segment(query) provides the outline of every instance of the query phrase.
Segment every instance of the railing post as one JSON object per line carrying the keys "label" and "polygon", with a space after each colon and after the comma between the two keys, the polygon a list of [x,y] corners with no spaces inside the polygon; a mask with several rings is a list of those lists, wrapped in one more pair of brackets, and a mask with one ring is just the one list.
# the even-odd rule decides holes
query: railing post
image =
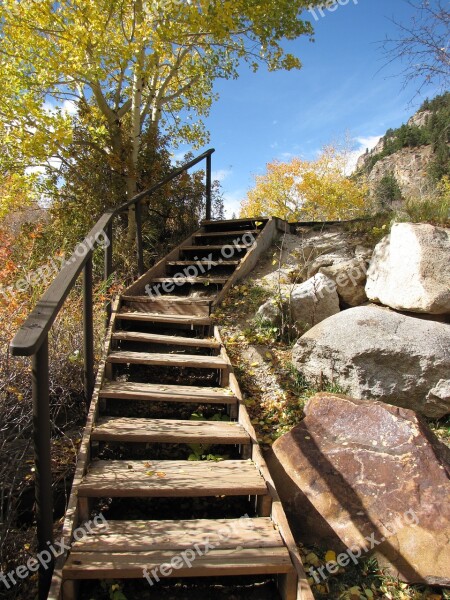
{"label": "railing post", "polygon": [[84,355],[84,389],[87,406],[89,406],[94,387],[94,342],[93,319],[93,279],[92,256],[91,254],[84,267],[83,272],[83,333]]}
{"label": "railing post", "polygon": [[210,220],[211,218],[212,189],[211,172],[212,167],[212,163],[211,154],[206,157],[206,217],[205,215],[206,220]]}
{"label": "railing post", "polygon": [[[36,509],[38,552],[47,551],[50,555],[49,544],[53,544],[53,500],[51,462],[51,436],[49,394],[48,336],[46,336],[38,351],[33,355],[32,364],[32,392],[33,414],[33,432],[35,459],[35,493]],[[42,564],[39,568],[38,595],[39,600],[46,600],[50,585],[53,570],[54,558],[52,555],[51,562],[44,568]]]}
{"label": "railing post", "polygon": [[137,201],[135,209],[136,227],[137,258],[138,262],[138,272],[141,276],[145,271],[143,255],[143,250],[142,227],[142,206],[140,201]]}
{"label": "railing post", "polygon": [[[112,218],[105,229],[105,236],[106,238],[105,243],[104,266],[104,278],[105,282],[108,280],[112,273],[113,269],[113,225]],[[107,300],[105,308],[107,317],[107,325],[111,314],[111,302]]]}

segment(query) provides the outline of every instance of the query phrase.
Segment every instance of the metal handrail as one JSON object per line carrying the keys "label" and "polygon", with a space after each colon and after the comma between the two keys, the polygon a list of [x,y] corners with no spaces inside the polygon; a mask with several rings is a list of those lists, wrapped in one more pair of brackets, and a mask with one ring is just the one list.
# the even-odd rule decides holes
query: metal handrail
{"label": "metal handrail", "polygon": [[[86,401],[89,405],[94,387],[94,337],[93,314],[93,254],[102,233],[105,242],[104,279],[108,280],[113,270],[112,251],[114,217],[134,206],[136,219],[136,237],[138,270],[139,276],[145,272],[143,256],[142,221],[142,204],[148,201],[153,193],[201,161],[206,159],[206,220],[211,220],[211,156],[215,150],[210,149],[175,170],[155,185],[139,193],[118,207],[107,211],[100,217],[85,239],[77,245],[73,253],[25,321],[10,344],[11,354],[15,356],[32,356],[32,368],[33,436],[35,457],[35,489],[38,551],[48,551],[49,544],[53,543],[53,505],[51,459],[51,430],[50,423],[48,334],[66,299],[82,272],[83,275],[83,325],[84,389]],[[39,570],[39,600],[46,600],[52,576],[53,564]]]}

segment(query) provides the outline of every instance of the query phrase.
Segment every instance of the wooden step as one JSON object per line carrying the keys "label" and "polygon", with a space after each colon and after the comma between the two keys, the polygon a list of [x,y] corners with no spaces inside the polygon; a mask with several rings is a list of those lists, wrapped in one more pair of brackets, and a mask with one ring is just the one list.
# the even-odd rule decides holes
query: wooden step
{"label": "wooden step", "polygon": [[[289,554],[278,531],[274,528],[271,519],[267,518],[249,519],[218,519],[214,520],[200,519],[173,521],[109,521],[106,530],[96,530],[75,542],[63,570],[63,579],[110,579],[153,577],[149,582],[155,582],[164,576],[195,577],[292,573],[293,569]],[[176,569],[168,569],[160,574],[160,565],[169,565],[176,555],[181,559]]]}
{"label": "wooden step", "polygon": [[152,279],[149,285],[151,286],[156,283],[181,285],[182,284],[202,284],[206,285],[213,284],[224,284],[228,281],[228,277],[166,277],[162,278],[156,278]]}
{"label": "wooden step", "polygon": [[205,220],[201,221],[201,225],[205,230],[206,233],[209,228],[213,230],[220,231],[239,230],[252,229],[257,228],[260,232],[268,221],[268,217],[262,217],[260,218],[248,218],[228,220]]}
{"label": "wooden step", "polygon": [[117,340],[131,342],[143,342],[153,344],[168,345],[203,348],[220,349],[220,343],[216,340],[212,338],[193,338],[177,336],[139,332],[119,331],[112,335],[112,340]]}
{"label": "wooden step", "polygon": [[198,444],[250,444],[250,438],[244,428],[237,422],[198,421],[182,420],[151,419],[116,417],[102,417],[98,421],[92,435],[92,440],[108,442],[162,443],[185,444],[193,443]]}
{"label": "wooden step", "polygon": [[203,404],[218,404],[235,405],[238,401],[236,397],[229,388],[221,388],[159,384],[126,382],[113,381],[105,383],[99,393],[100,398],[107,398],[129,400],[188,403]]}
{"label": "wooden step", "polygon": [[107,358],[108,363],[155,365],[162,366],[185,367],[217,369],[227,369],[229,365],[221,356],[210,356],[179,354],[155,353],[124,351],[116,351],[110,353]]}
{"label": "wooden step", "polygon": [[[204,254],[205,251],[209,251],[211,252],[221,250],[224,246],[224,244],[220,245],[194,245],[184,246],[179,250],[184,251],[197,251],[200,253]],[[237,250],[247,250],[251,248],[251,245],[234,244],[231,246]]]}
{"label": "wooden step", "polygon": [[160,297],[156,299],[148,295],[140,295],[130,296],[124,295],[121,297],[124,302],[136,303],[149,302],[147,303],[163,302],[166,304],[187,304],[185,305],[193,304],[203,306],[208,306],[212,300],[207,298],[201,297],[201,298],[185,296],[175,296],[165,295]]}
{"label": "wooden step", "polygon": [[248,548],[272,548],[284,546],[280,533],[275,529],[271,518],[265,517],[255,518],[225,519],[159,520],[138,520],[124,521],[108,520],[107,525],[101,523],[97,525],[91,524],[92,533],[88,533],[80,540],[73,543],[72,552],[134,552],[154,550],[182,550],[193,545],[200,538],[209,537],[211,543],[218,542],[223,549],[241,546]]}
{"label": "wooden step", "polygon": [[[159,551],[111,553],[93,552],[72,552],[67,560],[63,570],[63,580],[74,579],[84,580],[91,579],[142,579],[146,574],[150,585],[154,585],[161,579],[165,577],[210,577],[289,574],[295,572],[287,548],[240,549],[240,547],[231,549],[214,549],[200,555],[191,550],[192,554],[186,555],[195,558],[194,563],[181,558],[181,565],[175,569],[170,566],[171,562],[182,551]],[[151,576],[153,570],[158,578]],[[159,570],[164,567],[164,576]]]}
{"label": "wooden step", "polygon": [[229,496],[268,495],[266,483],[254,464],[248,460],[200,461],[176,461],[166,460],[134,461],[112,460],[92,462],[89,470],[79,487],[78,497],[200,497],[224,495]]}
{"label": "wooden step", "polygon": [[168,315],[169,319],[175,316],[184,316],[188,321],[192,317],[203,317],[208,318],[210,314],[210,307],[216,296],[217,291],[217,287],[203,288],[209,292],[200,298],[193,298],[186,296],[178,296],[164,293],[160,294],[157,283],[152,290],[149,288],[150,294],[146,295],[123,298],[126,304],[122,307],[129,312],[164,315]]}
{"label": "wooden step", "polygon": [[201,325],[211,325],[211,320],[209,316],[197,315],[165,314],[157,313],[135,312],[121,312],[116,314],[116,319],[138,321],[182,324]]}
{"label": "wooden step", "polygon": [[237,236],[241,236],[246,234],[250,234],[255,235],[259,234],[261,230],[257,229],[241,229],[243,230],[218,231],[204,232],[194,235],[194,238],[203,238],[218,237]]}
{"label": "wooden step", "polygon": [[199,261],[202,266],[213,268],[216,266],[236,266],[240,264],[240,260],[224,260],[219,262],[218,260],[207,261],[203,260],[204,261],[186,260],[182,260],[178,261],[170,261],[166,263],[168,266],[175,267],[182,267],[194,265],[198,265]]}

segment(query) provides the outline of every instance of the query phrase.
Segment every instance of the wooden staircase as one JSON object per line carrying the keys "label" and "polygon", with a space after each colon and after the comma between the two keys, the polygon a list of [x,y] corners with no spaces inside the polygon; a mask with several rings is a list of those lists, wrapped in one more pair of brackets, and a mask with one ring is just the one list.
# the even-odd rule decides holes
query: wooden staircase
{"label": "wooden staircase", "polygon": [[[163,576],[180,579],[266,576],[275,580],[281,599],[313,600],[299,555],[271,477],[261,453],[234,374],[218,330],[212,323],[211,314],[233,284],[248,273],[271,243],[282,223],[275,219],[203,221],[202,228],[131,285],[115,303],[81,448],[62,538],[71,548],[56,563],[49,598],[53,600],[74,600],[81,597],[86,580],[146,579],[152,587]],[[195,515],[195,501],[188,518],[175,499],[212,499],[224,509],[218,518],[201,518]],[[216,447],[228,456],[220,460],[187,460],[191,447],[210,455]],[[73,534],[93,517],[108,503],[110,508],[102,513],[107,523],[89,527],[83,537]],[[163,500],[172,511],[169,518],[151,502]],[[244,511],[240,515],[226,503],[237,498]],[[146,507],[144,518],[136,518],[135,502]]]}

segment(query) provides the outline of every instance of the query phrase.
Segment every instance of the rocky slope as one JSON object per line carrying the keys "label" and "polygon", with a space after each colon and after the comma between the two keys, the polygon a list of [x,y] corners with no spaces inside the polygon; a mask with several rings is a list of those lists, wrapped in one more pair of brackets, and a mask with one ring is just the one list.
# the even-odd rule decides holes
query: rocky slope
{"label": "rocky slope", "polygon": [[367,178],[372,197],[376,197],[378,188],[384,178],[393,176],[403,197],[420,196],[444,175],[448,173],[450,162],[449,140],[444,125],[448,120],[450,112],[450,94],[446,94],[424,104],[401,128],[388,130],[373,149],[360,156],[357,163],[356,172],[359,177]]}

